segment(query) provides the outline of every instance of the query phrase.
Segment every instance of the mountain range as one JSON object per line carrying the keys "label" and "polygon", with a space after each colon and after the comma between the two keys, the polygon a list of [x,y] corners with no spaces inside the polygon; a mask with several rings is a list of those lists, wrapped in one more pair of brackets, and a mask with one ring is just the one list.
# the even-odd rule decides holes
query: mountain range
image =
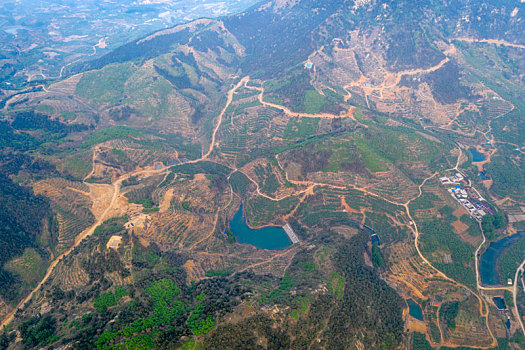
{"label": "mountain range", "polygon": [[64,66],[61,79],[38,82],[21,90],[4,90],[0,106],[0,178],[2,195],[0,247],[9,253],[0,259],[0,316],[3,320],[0,348],[144,349],[149,348],[213,349],[420,349],[445,348],[520,349],[525,345],[523,275],[525,186],[524,3],[515,1],[428,0],[424,1],[269,0],[257,4],[240,13],[216,18],[203,18],[149,34],[91,60],[84,60]]}

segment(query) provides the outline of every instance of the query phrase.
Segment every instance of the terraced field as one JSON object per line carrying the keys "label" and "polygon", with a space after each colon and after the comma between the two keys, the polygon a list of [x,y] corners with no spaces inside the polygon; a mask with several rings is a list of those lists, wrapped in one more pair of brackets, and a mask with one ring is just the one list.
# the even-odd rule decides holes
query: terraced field
{"label": "terraced field", "polygon": [[[221,125],[218,136],[220,140],[219,149],[222,155],[231,163],[241,165],[247,161],[250,154],[256,157],[262,155],[260,147],[263,144],[265,149],[271,148],[273,144],[277,144],[272,138],[281,136],[284,128],[283,125],[287,119],[283,114],[276,110],[259,106],[243,107],[247,104],[240,104],[245,101],[240,99],[239,104],[231,106],[231,112],[225,112],[225,119]],[[236,108],[244,108],[240,110]]]}
{"label": "terraced field", "polygon": [[148,226],[143,232],[139,233],[139,236],[153,242],[157,242],[162,245],[165,250],[169,247],[188,248],[194,243],[199,241],[209,233],[213,231],[215,221],[213,216],[208,215],[204,216],[180,211],[171,212],[157,215],[154,224]]}
{"label": "terraced field", "polygon": [[[475,272],[478,255],[487,239],[436,180],[452,169],[468,174],[474,184],[484,166],[492,180],[481,193],[496,206],[520,214],[519,188],[522,150],[519,138],[522,82],[520,44],[505,46],[506,41],[455,42],[452,33],[486,34],[474,24],[468,24],[445,4],[417,4],[426,11],[400,11],[415,6],[406,0],[381,7],[363,0],[350,9],[347,2],[277,1],[232,18],[204,19],[156,33],[86,65],[90,69],[63,82],[4,97],[5,129],[14,128],[17,111],[36,109],[66,124],[82,123],[88,127],[48,142],[45,128],[23,125],[8,136],[42,137],[42,145],[30,150],[12,179],[33,185],[35,192],[50,199],[58,227],[55,250],[39,251],[54,258],[41,284],[13,310],[0,309],[20,332],[11,334],[27,342],[26,329],[38,329],[40,323],[23,323],[38,315],[52,314],[58,337],[39,342],[40,347],[84,341],[89,346],[205,348],[211,338],[226,349],[262,346],[270,348],[410,348],[411,331],[426,333],[419,343],[439,347],[496,347],[498,338],[508,338],[499,345],[517,348],[524,342],[517,332],[518,309],[508,334],[501,323],[507,316],[488,307],[489,290],[478,285]],[[238,243],[229,222],[242,205],[247,224],[254,228],[289,223],[301,241],[276,252]],[[37,275],[37,256],[28,254],[6,265],[10,272],[21,275],[14,265],[26,266],[28,274]],[[489,17],[508,12],[486,2],[477,10],[466,4],[453,4]],[[407,316],[403,299],[411,298],[422,308],[424,322]],[[466,152],[473,147],[488,155],[487,163],[473,167]],[[294,31],[282,30],[281,15],[291,13]],[[436,34],[435,22],[448,17],[462,24],[453,29],[447,20]],[[39,156],[58,166],[39,169]],[[510,28],[522,28],[514,13]],[[174,294],[164,300],[157,287]],[[252,32],[260,23],[245,18],[254,18],[268,26]],[[5,165],[14,166],[19,159],[6,158]],[[243,340],[239,345],[226,343],[237,336]],[[70,180],[46,178],[61,173]],[[290,38],[290,48],[282,45],[281,38]],[[512,29],[499,34],[512,35]]]}
{"label": "terraced field", "polygon": [[92,203],[90,196],[90,190],[88,186],[80,182],[74,182],[59,178],[43,180],[34,184],[34,190],[36,194],[41,194],[47,197],[52,201],[56,214],[59,229],[58,244],[56,248],[58,254],[63,252],[73,245],[77,236],[85,229],[95,222],[95,218],[93,214],[90,210]]}
{"label": "terraced field", "polygon": [[72,290],[86,286],[90,280],[89,276],[85,270],[82,266],[81,260],[75,257],[70,264],[66,265],[61,265],[57,266],[55,274],[52,283],[60,286],[63,290],[67,291]]}
{"label": "terraced field", "polygon": [[435,274],[435,271],[428,266],[422,263],[418,256],[416,251],[413,245],[405,242],[400,242],[392,246],[390,251],[389,260],[390,264],[389,269],[393,280],[407,287],[411,294],[421,299],[426,299],[425,292],[429,287],[429,283]]}

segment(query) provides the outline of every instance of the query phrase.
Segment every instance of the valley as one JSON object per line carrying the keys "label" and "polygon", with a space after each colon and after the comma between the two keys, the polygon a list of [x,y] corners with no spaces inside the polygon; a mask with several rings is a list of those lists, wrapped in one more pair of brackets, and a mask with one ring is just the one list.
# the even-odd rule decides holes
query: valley
{"label": "valley", "polygon": [[151,33],[177,24],[204,17],[225,15],[243,10],[256,2],[252,1],[227,1],[221,2],[209,1],[187,4],[180,2],[159,1],[151,2],[144,1],[114,4],[110,3],[100,4],[95,1],[75,1],[65,4],[57,4],[52,1],[42,1],[36,7],[32,1],[7,1],[2,4],[2,14],[0,18],[0,36],[2,40],[0,51],[3,57],[1,63],[0,87],[8,90],[19,89],[28,85],[38,85],[41,81],[64,78],[69,69],[84,61],[99,57],[113,49],[130,41]]}

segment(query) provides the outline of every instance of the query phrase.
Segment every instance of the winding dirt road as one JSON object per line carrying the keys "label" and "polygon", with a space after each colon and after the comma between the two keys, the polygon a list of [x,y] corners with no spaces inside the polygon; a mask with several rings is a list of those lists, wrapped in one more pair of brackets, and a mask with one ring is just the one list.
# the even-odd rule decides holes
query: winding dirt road
{"label": "winding dirt road", "polygon": [[[413,224],[410,228],[414,234],[415,238],[414,243],[417,253],[424,262],[424,263],[430,267],[442,278],[453,284],[463,288],[471,292],[472,295],[476,296],[479,302],[479,308],[480,316],[484,318],[486,327],[492,340],[491,345],[486,347],[482,347],[476,346],[476,348],[481,348],[486,349],[495,347],[498,343],[489,325],[489,309],[484,299],[465,285],[449,277],[430,263],[428,259],[424,257],[419,247],[419,241],[420,233],[417,224],[410,214],[409,203],[418,198],[422,195],[422,188],[425,183],[426,182],[438,174],[435,174],[427,178],[419,186],[419,195],[403,205],[409,218]],[[454,344],[447,344],[442,342],[440,345],[453,346],[458,346]],[[441,326],[439,326],[441,336],[442,334]]]}
{"label": "winding dirt road", "polygon": [[471,43],[485,43],[497,45],[502,45],[504,46],[517,48],[521,49],[525,49],[525,45],[511,43],[504,40],[496,39],[476,39],[470,38],[461,37],[457,38],[452,39],[454,40],[463,41]]}
{"label": "winding dirt road", "polygon": [[[171,166],[165,166],[159,169],[146,169],[131,172],[122,176],[112,183],[113,193],[111,201],[95,223],[77,236],[73,245],[66,251],[52,261],[46,271],[46,273],[42,279],[34,289],[21,301],[17,305],[11,312],[4,317],[0,324],[0,330],[12,322],[17,311],[21,309],[27,302],[31,300],[35,293],[40,290],[44,283],[48,280],[55,268],[62,258],[67,256],[85,239],[93,234],[98,226],[99,226],[107,219],[110,212],[115,206],[120,196],[120,189],[122,182],[132,176],[143,175],[149,176],[161,173],[168,170]],[[228,93],[227,103],[220,113],[218,122],[212,135],[212,140],[208,152],[198,159],[186,163],[195,163],[207,159],[214,149],[217,132],[222,122],[222,118],[225,112],[231,103],[233,98],[234,91],[247,82],[250,77],[243,77]],[[96,155],[99,150],[98,146],[93,149],[93,157],[92,159],[93,169],[84,179],[85,182],[89,177],[93,175],[95,163]],[[89,186],[92,184],[84,183]]]}
{"label": "winding dirt road", "polygon": [[218,117],[218,121],[216,126],[213,131],[210,146],[208,152],[201,157],[198,161],[204,160],[208,158],[212,152],[215,146],[216,138],[217,133],[221,125],[223,116],[233,100],[233,96],[236,90],[247,83],[250,79],[248,75],[239,81],[233,88],[228,91],[227,96],[227,102],[225,106],[222,110]]}
{"label": "winding dirt road", "polygon": [[[359,80],[351,82],[342,88],[349,94],[345,97],[345,101],[351,97],[351,93],[348,89],[352,87],[358,87],[362,89],[364,93],[368,108],[370,108],[368,100],[368,95],[370,95],[375,91],[379,91],[381,100],[383,97],[383,91],[386,89],[391,89],[398,85],[401,81],[402,77],[406,75],[415,75],[417,74],[430,73],[438,70],[451,60],[447,57],[446,57],[436,65],[428,68],[424,68],[407,70],[396,72],[387,72],[380,86],[366,86],[368,80],[366,77],[362,76]],[[388,85],[386,85],[390,81],[394,81]]]}
{"label": "winding dirt road", "polygon": [[512,292],[513,294],[513,299],[515,316],[518,320],[524,335],[525,337],[525,328],[522,320],[520,316],[517,302],[518,286],[518,278],[521,272],[522,273],[523,273],[525,266],[525,258],[523,261],[516,271],[514,279],[514,283]]}
{"label": "winding dirt road", "polygon": [[15,313],[25,305],[50,277],[56,266],[60,261],[60,260],[68,255],[86,238],[93,234],[96,228],[104,222],[109,212],[114,206],[119,196],[121,183],[123,179],[121,179],[113,183],[113,195],[110,203],[104,212],[92,226],[85,230],[76,237],[73,245],[66,251],[52,261],[46,271],[46,273],[39,283],[31,292],[28,296],[21,301],[19,303],[2,321],[0,325],[0,329],[8,325],[13,320]]}
{"label": "winding dirt road", "polygon": [[[464,285],[447,276],[434,266],[430,262],[422,253],[419,247],[420,232],[417,225],[410,212],[409,204],[422,195],[422,188],[426,182],[435,177],[437,173],[433,174],[425,179],[418,187],[419,194],[405,203],[399,203],[372,192],[365,188],[361,188],[354,185],[338,186],[308,181],[294,181],[289,179],[288,174],[284,170],[286,179],[292,183],[309,187],[301,192],[312,191],[316,187],[326,187],[340,189],[346,189],[351,188],[398,206],[404,207],[408,218],[413,224],[409,226],[415,237],[414,242],[417,253],[424,263],[433,269],[437,275],[454,285],[459,286],[469,291],[478,298],[480,304],[479,309],[481,317],[485,318],[488,331],[492,340],[491,348],[496,345],[497,341],[490,328],[488,315],[489,309],[482,297]],[[13,319],[16,312],[26,304],[50,277],[54,269],[61,259],[69,254],[85,239],[94,233],[95,229],[104,222],[120,197],[120,187],[123,181],[131,176],[142,175],[148,176],[166,171],[171,167],[163,167],[159,169],[153,170],[148,169],[132,172],[122,176],[112,183],[113,193],[111,201],[96,223],[84,231],[76,238],[73,246],[51,262],[42,281],[34,288],[32,292],[17,305],[2,321],[0,328],[9,324]],[[246,76],[239,81],[227,94],[227,102],[218,117],[217,124],[213,131],[208,151],[198,159],[185,163],[195,163],[209,158],[215,148],[217,141],[217,134],[225,114],[233,99],[234,91],[243,86],[260,92],[258,97],[260,104],[279,109],[291,117],[338,118],[345,117],[328,114],[311,114],[294,112],[284,106],[264,101],[264,88],[249,86],[247,84],[250,78]],[[279,200],[283,198],[273,198],[260,192],[258,184],[250,178],[257,186],[257,194],[272,200]],[[429,69],[436,70],[446,63],[447,58],[438,65]],[[410,72],[399,72],[395,81],[400,80],[403,74],[410,74]],[[514,298],[516,298],[517,277],[513,290]],[[516,272],[516,277],[525,264],[525,260]],[[477,269],[477,255],[481,245],[476,252],[476,271]],[[346,116],[355,120],[352,113]],[[460,152],[455,170],[459,163]],[[478,284],[478,289],[483,289],[483,287]],[[521,327],[525,334],[521,320],[520,321]],[[257,264],[245,268],[256,266]],[[424,72],[429,70],[420,70]]]}
{"label": "winding dirt road", "polygon": [[287,107],[277,104],[265,101],[264,100],[264,95],[265,91],[264,87],[249,86],[245,84],[245,88],[258,91],[260,92],[258,96],[258,101],[263,105],[281,110],[290,117],[299,117],[316,118],[335,119],[348,117],[356,121],[357,121],[353,115],[353,109],[351,109],[345,114],[337,115],[326,113],[313,114],[302,112],[295,112],[291,110]]}

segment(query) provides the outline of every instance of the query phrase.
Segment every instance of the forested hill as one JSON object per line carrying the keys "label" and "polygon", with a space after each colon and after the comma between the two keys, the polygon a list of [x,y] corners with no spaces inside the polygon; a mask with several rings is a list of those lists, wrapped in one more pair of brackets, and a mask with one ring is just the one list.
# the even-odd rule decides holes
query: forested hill
{"label": "forested hill", "polygon": [[31,190],[16,184],[0,171],[0,223],[0,252],[0,297],[8,302],[15,301],[20,297],[20,277],[6,270],[4,265],[11,259],[22,255],[26,248],[37,248],[42,255],[46,255],[43,249],[51,243],[51,235],[49,231],[53,229],[53,217],[50,205],[45,198],[34,195]]}
{"label": "forested hill", "polygon": [[[525,32],[525,21],[521,21],[524,4],[509,0],[477,3],[474,7],[469,0],[449,1],[444,0],[423,2],[401,1],[384,1],[314,0],[282,1],[264,1],[241,14],[220,18],[226,29],[245,49],[245,54],[230,63],[243,69],[243,73],[267,78],[284,71],[306,59],[313,52],[336,38],[344,39],[354,32],[369,34],[379,31],[384,35],[370,44],[384,50],[389,67],[399,69],[429,67],[444,57],[434,41],[439,40],[451,40],[457,37],[503,40],[517,44],[525,43],[521,33]],[[207,24],[213,20],[198,20],[189,25],[180,25],[174,28],[160,31],[147,40],[142,39],[129,43],[98,59],[69,67],[65,70],[70,74],[92,69],[97,69],[114,62],[143,61],[168,52],[181,45],[190,45],[206,50],[212,50],[224,44],[224,33],[209,33]],[[191,36],[198,33],[197,41]]]}

